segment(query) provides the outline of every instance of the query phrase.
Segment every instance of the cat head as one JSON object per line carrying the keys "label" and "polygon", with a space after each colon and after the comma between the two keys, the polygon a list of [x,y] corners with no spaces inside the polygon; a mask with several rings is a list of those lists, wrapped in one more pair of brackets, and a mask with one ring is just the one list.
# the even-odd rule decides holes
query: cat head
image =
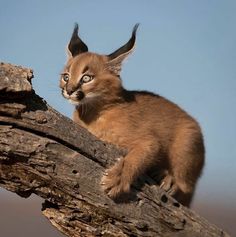
{"label": "cat head", "polygon": [[68,60],[61,75],[60,82],[60,87],[62,90],[62,95],[72,103],[76,105],[98,101],[108,102],[116,99],[123,89],[120,78],[120,74],[122,66],[122,62],[131,54],[134,49],[138,24],[134,26],[131,37],[127,43],[109,55],[102,55],[90,52],[88,52],[88,46],[82,41],[78,35],[78,24],[76,24],[70,41],[67,48]]}

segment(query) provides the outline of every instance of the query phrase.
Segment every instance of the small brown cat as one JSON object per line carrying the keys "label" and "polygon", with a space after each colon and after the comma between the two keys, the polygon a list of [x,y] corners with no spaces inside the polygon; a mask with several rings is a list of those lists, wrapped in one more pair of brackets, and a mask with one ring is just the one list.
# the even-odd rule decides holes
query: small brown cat
{"label": "small brown cat", "polygon": [[126,149],[128,152],[126,156],[121,158],[114,166],[107,170],[102,179],[101,184],[106,193],[112,198],[115,199],[121,195],[130,191],[131,184],[140,176],[145,173],[156,171],[162,178],[159,185],[184,205],[189,206],[194,192],[197,180],[199,177],[204,164],[204,145],[201,130],[197,122],[184,111],[175,104],[160,96],[149,92],[141,91],[129,91],[123,88],[120,73],[123,60],[134,50],[136,35],[138,24],[135,25],[131,37],[127,43],[109,55],[102,55],[88,52],[88,48],[84,42],[78,37],[78,25],[76,24],[70,41],[68,45],[68,61],[61,75],[60,86],[62,90],[62,95],[76,106],[73,116],[74,121],[87,129],[100,139]]}

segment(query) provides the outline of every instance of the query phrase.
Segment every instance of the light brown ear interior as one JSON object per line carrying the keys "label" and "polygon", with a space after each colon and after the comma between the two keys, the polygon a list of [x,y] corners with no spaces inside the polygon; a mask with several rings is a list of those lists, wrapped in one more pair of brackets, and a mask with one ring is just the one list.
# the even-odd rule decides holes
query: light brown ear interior
{"label": "light brown ear interior", "polygon": [[135,25],[133,28],[132,34],[128,42],[109,55],[108,54],[108,59],[107,68],[116,75],[119,76],[121,71],[123,61],[134,51],[136,38],[136,34],[139,24],[135,24]]}
{"label": "light brown ear interior", "polygon": [[135,48],[135,43],[132,48],[128,51],[111,60],[106,63],[106,68],[113,73],[118,76],[119,76],[122,68],[122,64],[134,50]]}

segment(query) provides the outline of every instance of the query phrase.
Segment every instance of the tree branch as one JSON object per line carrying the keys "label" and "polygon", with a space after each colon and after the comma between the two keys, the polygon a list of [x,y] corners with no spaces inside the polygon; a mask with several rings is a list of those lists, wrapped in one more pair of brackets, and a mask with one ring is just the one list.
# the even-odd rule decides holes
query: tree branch
{"label": "tree branch", "polygon": [[48,218],[53,225],[66,235],[71,237],[84,236],[191,236],[213,236],[229,236],[228,234],[181,205],[163,191],[159,189],[149,177],[143,177],[133,186],[131,194],[117,204],[104,194],[100,187],[100,180],[105,169],[115,162],[116,158],[124,155],[125,151],[118,150],[115,146],[100,141],[83,128],[75,124],[69,119],[60,114],[51,107],[32,90],[31,80],[33,76],[32,70],[7,64],[1,63],[0,68],[0,186],[23,197],[28,197],[33,193],[45,199],[42,210],[43,214]]}

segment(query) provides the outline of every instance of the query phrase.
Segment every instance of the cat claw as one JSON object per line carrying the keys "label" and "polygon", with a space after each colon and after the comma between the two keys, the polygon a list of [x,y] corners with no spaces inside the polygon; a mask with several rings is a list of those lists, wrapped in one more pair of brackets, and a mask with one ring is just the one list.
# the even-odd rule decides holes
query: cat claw
{"label": "cat claw", "polygon": [[160,188],[167,192],[169,195],[173,196],[177,193],[179,189],[177,184],[175,183],[174,179],[171,175],[167,175],[163,180],[161,184],[160,183]]}
{"label": "cat claw", "polygon": [[167,192],[168,192],[168,189],[169,191],[173,184],[173,178],[169,175],[167,175],[163,180],[161,184],[160,183],[160,188],[161,188]]}

